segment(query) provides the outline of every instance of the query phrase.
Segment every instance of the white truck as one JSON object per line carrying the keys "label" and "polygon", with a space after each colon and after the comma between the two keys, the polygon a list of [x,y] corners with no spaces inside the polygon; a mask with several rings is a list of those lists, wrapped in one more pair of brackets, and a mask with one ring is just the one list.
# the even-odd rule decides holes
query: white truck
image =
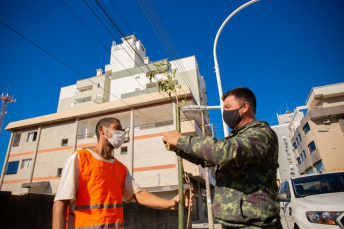
{"label": "white truck", "polygon": [[277,197],[280,202],[281,208],[280,214],[282,219],[286,221],[285,229],[335,229],[339,228],[344,229],[344,171],[340,171],[338,172],[318,173],[303,175],[291,178],[281,183],[280,190]]}

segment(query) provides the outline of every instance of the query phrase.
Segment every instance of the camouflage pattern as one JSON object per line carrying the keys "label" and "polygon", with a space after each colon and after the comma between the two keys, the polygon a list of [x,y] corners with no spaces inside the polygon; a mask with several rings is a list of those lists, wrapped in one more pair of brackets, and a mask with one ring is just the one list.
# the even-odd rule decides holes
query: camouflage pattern
{"label": "camouflage pattern", "polygon": [[236,131],[232,131],[230,135],[222,140],[209,137],[204,138],[198,137],[183,136],[178,139],[177,152],[183,158],[195,163],[204,165],[204,161],[212,164],[217,165],[215,194],[212,207],[214,219],[220,222],[224,228],[228,227],[233,228],[282,228],[279,219],[279,211],[280,207],[277,198],[278,189],[276,181],[276,174],[278,166],[278,141],[277,136],[266,122],[255,120]]}

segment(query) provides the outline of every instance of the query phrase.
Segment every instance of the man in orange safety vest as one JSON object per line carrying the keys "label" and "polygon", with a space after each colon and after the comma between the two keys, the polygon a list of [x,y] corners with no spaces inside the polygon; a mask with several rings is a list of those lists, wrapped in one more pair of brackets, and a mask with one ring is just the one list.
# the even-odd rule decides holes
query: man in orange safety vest
{"label": "man in orange safety vest", "polygon": [[[101,119],[96,126],[97,144],[94,148],[77,150],[71,155],[65,164],[63,169],[60,183],[54,200],[52,225],[52,229],[73,228],[124,228],[123,215],[123,197],[127,203],[134,198],[139,204],[156,209],[168,209],[173,210],[178,209],[179,195],[169,200],[163,199],[141,189],[123,164],[112,156],[112,152],[114,148],[118,148],[122,145],[124,138],[124,132],[118,119],[110,117]],[[185,205],[188,206],[189,202],[185,193]],[[192,199],[189,204],[192,205]]]}

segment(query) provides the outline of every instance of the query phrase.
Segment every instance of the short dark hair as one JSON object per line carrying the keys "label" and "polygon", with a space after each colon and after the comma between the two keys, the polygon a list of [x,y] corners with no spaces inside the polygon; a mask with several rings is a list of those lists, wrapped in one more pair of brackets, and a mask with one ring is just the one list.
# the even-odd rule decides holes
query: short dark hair
{"label": "short dark hair", "polygon": [[95,133],[96,131],[97,141],[99,140],[99,127],[102,126],[107,127],[107,129],[110,125],[111,124],[115,121],[119,123],[120,125],[120,121],[116,118],[111,117],[107,117],[105,118],[101,118],[103,119],[99,120],[96,126]]}
{"label": "short dark hair", "polygon": [[222,100],[224,101],[228,96],[233,95],[237,100],[241,100],[243,102],[248,102],[254,114],[256,114],[256,98],[254,94],[250,89],[243,87],[237,87],[239,88],[235,88],[227,92],[222,96]]}

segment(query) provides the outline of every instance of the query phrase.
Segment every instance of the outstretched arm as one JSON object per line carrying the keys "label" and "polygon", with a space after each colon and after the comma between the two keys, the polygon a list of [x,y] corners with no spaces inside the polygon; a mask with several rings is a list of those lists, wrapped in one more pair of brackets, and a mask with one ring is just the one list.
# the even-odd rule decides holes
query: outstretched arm
{"label": "outstretched arm", "polygon": [[65,223],[66,225],[66,214],[67,208],[69,204],[70,200],[58,200],[54,202],[53,209],[52,225],[52,229],[64,229],[66,228]]}
{"label": "outstretched arm", "polygon": [[[155,195],[148,192],[141,190],[143,191],[137,192],[134,196],[135,200],[140,204],[151,208],[165,210],[177,210],[180,199],[178,195],[173,198],[169,200],[161,198]],[[185,201],[185,207],[189,207],[189,199],[187,193],[189,191],[184,191]],[[192,201],[191,199],[190,204],[192,207]]]}

